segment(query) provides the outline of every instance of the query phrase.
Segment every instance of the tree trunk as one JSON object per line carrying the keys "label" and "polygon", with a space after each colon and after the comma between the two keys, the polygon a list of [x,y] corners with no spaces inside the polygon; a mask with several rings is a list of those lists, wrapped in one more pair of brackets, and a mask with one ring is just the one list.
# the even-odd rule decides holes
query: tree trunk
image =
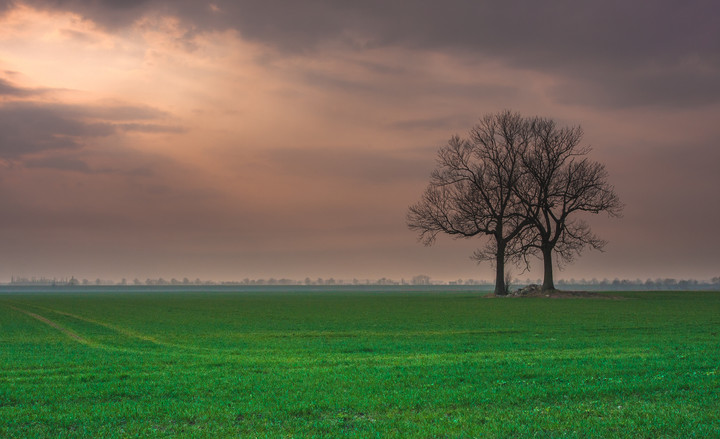
{"label": "tree trunk", "polygon": [[506,243],[497,243],[496,264],[496,279],[494,295],[503,296],[507,294],[504,275],[505,273],[504,267],[505,263],[505,253]]}
{"label": "tree trunk", "polygon": [[544,266],[544,276],[542,288],[543,291],[555,290],[553,275],[552,252],[552,248],[544,247],[542,250]]}

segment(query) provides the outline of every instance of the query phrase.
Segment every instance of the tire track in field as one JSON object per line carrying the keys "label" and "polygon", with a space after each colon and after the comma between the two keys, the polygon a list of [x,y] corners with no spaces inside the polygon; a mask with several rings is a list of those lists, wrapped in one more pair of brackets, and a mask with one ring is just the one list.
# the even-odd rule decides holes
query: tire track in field
{"label": "tire track in field", "polygon": [[[37,320],[50,326],[67,335],[79,343],[84,344],[90,347],[99,348],[111,351],[134,353],[142,354],[143,353],[148,353],[148,351],[107,345],[90,340],[63,326],[47,318],[40,315],[9,304],[6,301],[5,305],[12,309],[25,314]],[[28,305],[32,307],[42,309],[60,314],[64,314],[66,313],[35,305]],[[74,317],[91,323],[99,324],[90,320],[82,318],[78,316],[69,315],[70,317]],[[100,324],[101,326],[108,326]]]}
{"label": "tire track in field", "polygon": [[215,352],[215,349],[193,346],[188,346],[180,344],[169,343],[141,333],[104,322],[96,320],[86,317],[55,309],[32,304],[31,306],[68,317],[103,327],[128,337],[148,342],[160,347],[181,349],[185,350],[205,352]]}
{"label": "tire track in field", "polygon": [[[24,304],[31,307],[65,316],[89,323],[104,327],[123,335],[149,342],[161,347],[178,349],[185,351],[182,355],[188,355],[199,358],[204,358],[208,356],[213,358],[218,354],[225,354],[233,352],[224,350],[197,346],[189,346],[161,341],[149,336],[99,321],[58,310],[37,305]],[[90,340],[67,328],[47,318],[40,315],[12,305],[3,299],[4,304],[10,308],[27,315],[58,330],[78,342],[87,346],[111,351],[142,354],[150,354],[157,353],[152,350],[122,347],[109,345]]]}
{"label": "tire track in field", "polygon": [[43,308],[49,311],[58,314],[89,323],[96,325],[101,326],[131,338],[134,338],[148,342],[159,346],[168,347],[172,345],[143,334],[107,323],[59,310],[48,308]]}
{"label": "tire track in field", "polygon": [[83,344],[88,345],[94,345],[90,341],[70,330],[42,316],[26,310],[16,307],[12,305],[6,305],[10,308],[25,314],[37,320],[50,326],[67,335],[73,339]]}

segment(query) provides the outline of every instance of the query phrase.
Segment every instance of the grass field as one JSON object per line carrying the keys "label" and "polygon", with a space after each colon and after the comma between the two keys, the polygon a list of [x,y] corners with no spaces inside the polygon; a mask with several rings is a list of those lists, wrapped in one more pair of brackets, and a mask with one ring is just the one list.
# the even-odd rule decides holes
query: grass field
{"label": "grass field", "polygon": [[101,293],[0,293],[0,438],[131,437],[427,437],[669,437],[720,437],[720,292],[663,292],[619,293],[630,300],[554,299],[484,299],[474,292],[419,292],[392,290],[388,292],[320,291]]}

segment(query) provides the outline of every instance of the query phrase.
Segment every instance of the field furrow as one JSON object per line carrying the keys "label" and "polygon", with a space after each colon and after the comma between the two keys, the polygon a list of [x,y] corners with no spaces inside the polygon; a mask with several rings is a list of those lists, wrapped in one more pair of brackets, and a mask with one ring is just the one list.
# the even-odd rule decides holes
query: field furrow
{"label": "field furrow", "polygon": [[81,343],[86,344],[91,344],[88,340],[72,331],[40,315],[34,313],[11,305],[6,305],[10,307],[10,308],[25,314],[47,325],[52,327],[65,334],[71,338]]}

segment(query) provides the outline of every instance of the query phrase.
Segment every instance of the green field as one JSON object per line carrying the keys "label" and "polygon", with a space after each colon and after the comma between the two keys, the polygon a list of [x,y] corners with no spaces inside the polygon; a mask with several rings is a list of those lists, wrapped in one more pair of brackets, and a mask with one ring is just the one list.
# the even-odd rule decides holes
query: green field
{"label": "green field", "polygon": [[403,437],[645,437],[720,437],[720,292],[649,292],[619,293],[629,300],[557,299],[483,299],[479,292],[407,291],[391,289],[387,292],[321,291],[108,292],[0,293],[0,438],[115,437]]}

